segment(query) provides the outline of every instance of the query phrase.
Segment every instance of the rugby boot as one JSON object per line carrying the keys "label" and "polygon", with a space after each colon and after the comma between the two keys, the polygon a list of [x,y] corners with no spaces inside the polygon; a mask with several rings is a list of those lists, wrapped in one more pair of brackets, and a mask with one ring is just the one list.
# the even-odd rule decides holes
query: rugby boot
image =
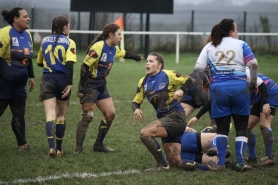
{"label": "rugby boot", "polygon": [[85,153],[81,150],[79,151],[74,151],[74,155],[81,156],[85,155],[83,154]]}
{"label": "rugby boot", "polygon": [[54,148],[50,148],[49,153],[48,151],[48,156],[53,158],[56,157],[56,149]]}
{"label": "rugby boot", "polygon": [[249,166],[245,164],[241,164],[241,165],[238,163],[237,162],[234,168],[236,171],[243,172],[247,171],[252,170],[252,167]]}
{"label": "rugby boot", "polygon": [[273,157],[271,158],[267,156],[266,156],[262,158],[258,163],[253,166],[258,167],[270,167],[274,165],[275,163],[275,161]]}
{"label": "rugby boot", "polygon": [[56,155],[59,156],[63,156],[64,155],[64,151],[62,150],[57,150],[57,151]]}
{"label": "rugby boot", "polygon": [[96,152],[101,152],[110,153],[114,152],[114,149],[113,149],[109,147],[104,144],[99,144],[95,143],[93,147],[93,150]]}
{"label": "rugby boot", "polygon": [[165,166],[161,165],[157,165],[155,166],[144,170],[147,171],[165,171],[169,170],[169,165]]}
{"label": "rugby boot", "polygon": [[227,168],[226,167],[225,165],[220,166],[216,164],[216,163],[211,160],[209,162],[208,160],[207,166],[208,166],[210,170],[215,171],[221,171]]}

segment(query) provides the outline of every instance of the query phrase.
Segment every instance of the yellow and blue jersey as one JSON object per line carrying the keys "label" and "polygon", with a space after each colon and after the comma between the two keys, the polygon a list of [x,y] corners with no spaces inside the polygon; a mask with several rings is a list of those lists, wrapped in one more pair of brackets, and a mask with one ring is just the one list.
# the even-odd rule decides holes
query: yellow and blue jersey
{"label": "yellow and blue jersey", "polygon": [[176,111],[183,111],[183,109],[179,102],[173,100],[173,95],[176,90],[178,86],[181,86],[191,77],[187,76],[183,76],[178,74],[173,71],[169,70],[162,70],[157,74],[153,76],[148,75],[140,79],[139,84],[138,82],[137,92],[133,100],[133,102],[134,102],[140,105],[143,101],[144,98],[147,97],[148,101],[152,104],[157,113],[157,117],[160,118],[162,117],[169,112]]}
{"label": "yellow and blue jersey", "polygon": [[65,64],[70,61],[76,63],[77,59],[76,58],[76,46],[75,42],[71,39],[62,34],[60,34],[55,47],[54,49],[54,45],[56,38],[56,34],[43,38],[38,55],[37,59],[37,63],[41,65],[42,63],[43,65],[43,73],[55,72],[59,72],[67,74],[67,68]]}
{"label": "yellow and blue jersey", "polygon": [[102,40],[97,42],[91,46],[87,55],[85,59],[84,58],[84,63],[89,66],[89,69],[91,73],[90,77],[94,79],[105,79],[106,77],[109,73],[111,69],[114,62],[115,57],[119,58],[123,58],[125,55],[125,50],[120,50],[119,46],[115,46],[109,47],[104,40]]}
{"label": "yellow and blue jersey", "polygon": [[15,28],[9,25],[0,30],[0,77],[5,80],[12,82],[21,83],[25,83],[28,79],[28,73],[27,68],[29,64],[32,60],[33,52],[33,47],[32,40],[31,36],[29,32],[25,30],[22,32],[17,31]]}

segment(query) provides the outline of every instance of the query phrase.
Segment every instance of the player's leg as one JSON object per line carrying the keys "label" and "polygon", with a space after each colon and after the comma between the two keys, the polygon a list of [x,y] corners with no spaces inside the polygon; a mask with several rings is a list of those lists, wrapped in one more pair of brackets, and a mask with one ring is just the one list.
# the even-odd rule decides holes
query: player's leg
{"label": "player's leg", "polygon": [[104,144],[103,143],[104,139],[110,128],[115,117],[116,113],[115,114],[115,109],[113,101],[111,97],[103,99],[97,101],[97,106],[101,111],[104,117],[101,121],[99,125],[98,131],[97,138],[93,147],[94,151],[105,152],[114,152],[114,150]]}
{"label": "player's leg", "polygon": [[273,152],[274,134],[272,129],[271,128],[271,123],[273,119],[275,114],[276,108],[271,107],[271,113],[270,115],[266,117],[265,114],[261,113],[260,116],[260,127],[264,141],[265,149],[265,157],[263,157],[257,165],[260,166],[270,166],[274,165],[275,161],[274,160]]}
{"label": "player's leg", "polygon": [[67,109],[69,104],[69,100],[64,101],[58,100],[56,102],[57,104],[56,109],[57,107],[57,112],[56,110],[57,115],[55,123],[56,127],[56,144],[57,156],[62,156],[64,152],[63,153],[62,146],[63,140],[66,128],[66,120],[65,118]]}
{"label": "player's leg", "polygon": [[43,100],[43,102],[46,118],[46,134],[48,142],[49,147],[49,151],[48,153],[49,157],[54,157],[56,156],[55,141],[56,129],[55,129],[56,111],[56,98],[49,98],[51,99]]}
{"label": "player's leg", "polygon": [[[256,115],[255,114],[255,110],[254,105],[251,109],[251,112],[249,116],[247,132],[248,141],[247,145],[248,149],[248,157],[246,162],[249,164],[257,163],[256,152],[256,136],[254,131],[253,130],[254,127],[259,123],[259,119],[261,119]],[[258,114],[260,114],[260,111],[258,111]]]}
{"label": "player's leg", "polygon": [[236,154],[237,159],[236,170],[240,171],[244,171],[250,169],[250,167],[244,164],[244,156],[246,148],[248,138],[247,137],[247,130],[249,115],[234,115],[234,114],[232,115],[234,122],[234,124],[236,132],[235,144]]}
{"label": "player's leg", "polygon": [[10,99],[0,99],[0,118],[4,112],[9,104]]}
{"label": "player's leg", "polygon": [[11,126],[12,124],[12,129],[16,137],[19,149],[23,149],[28,148],[26,141],[25,132],[25,120],[24,115],[25,117],[26,101],[26,96],[20,96],[14,95],[10,100],[9,105],[13,116]]}
{"label": "player's leg", "polygon": [[82,114],[81,119],[78,123],[77,125],[76,136],[76,143],[75,154],[77,155],[81,155],[84,153],[83,150],[83,144],[86,134],[87,128],[88,130],[89,123],[93,120],[95,108],[96,108],[96,103],[83,103],[82,106]]}
{"label": "player's leg", "polygon": [[[156,120],[142,129],[140,133],[140,138],[143,143],[153,156],[155,159],[157,163],[157,166],[155,167],[160,167],[163,169],[167,169],[168,165],[163,155],[162,150],[159,143],[158,142],[155,138],[156,137],[161,137],[166,138],[168,135],[167,131],[163,125],[157,120]],[[157,169],[159,168],[149,168],[151,169],[146,169],[148,170]]]}
{"label": "player's leg", "polygon": [[188,117],[195,109],[192,105],[188,104],[189,101],[186,102],[188,103],[181,103],[181,105],[183,108],[185,112],[186,116],[187,119]]}

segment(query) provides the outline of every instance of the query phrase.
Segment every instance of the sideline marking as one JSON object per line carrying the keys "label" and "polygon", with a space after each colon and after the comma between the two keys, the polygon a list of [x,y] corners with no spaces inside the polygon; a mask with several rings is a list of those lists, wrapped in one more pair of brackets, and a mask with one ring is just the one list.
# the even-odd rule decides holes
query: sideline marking
{"label": "sideline marking", "polygon": [[71,174],[67,173],[60,175],[45,176],[45,177],[40,176],[36,178],[30,179],[17,179],[6,182],[0,181],[0,184],[20,184],[32,182],[40,182],[50,180],[55,180],[63,178],[71,178],[75,177],[80,178],[90,178],[105,177],[113,175],[125,175],[137,173],[141,173],[140,171],[133,169],[124,171],[108,172],[103,172],[98,174],[85,172],[81,173],[75,173]]}

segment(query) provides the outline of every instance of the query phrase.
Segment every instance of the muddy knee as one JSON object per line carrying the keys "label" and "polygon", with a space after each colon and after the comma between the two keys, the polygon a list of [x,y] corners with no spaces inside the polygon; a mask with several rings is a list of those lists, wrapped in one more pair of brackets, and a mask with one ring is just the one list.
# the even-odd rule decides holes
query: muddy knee
{"label": "muddy knee", "polygon": [[83,121],[89,122],[89,124],[92,120],[94,115],[94,112],[92,111],[83,111],[81,119]]}

